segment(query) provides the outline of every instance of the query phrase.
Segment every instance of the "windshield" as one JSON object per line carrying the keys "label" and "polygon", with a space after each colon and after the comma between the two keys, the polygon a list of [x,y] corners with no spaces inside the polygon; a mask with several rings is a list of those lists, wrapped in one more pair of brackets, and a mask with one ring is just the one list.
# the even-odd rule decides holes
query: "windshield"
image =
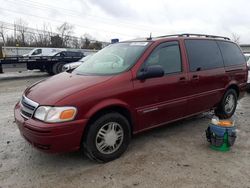
{"label": "windshield", "polygon": [[81,65],[72,72],[78,74],[95,75],[108,75],[115,74],[123,72],[127,70],[134,65],[136,61],[140,56],[146,48],[148,46],[149,42],[126,42],[122,43],[118,43],[110,45],[106,47],[97,53],[92,56],[88,59]]}
{"label": "windshield", "polygon": [[77,61],[84,62],[90,58],[92,55],[93,57],[93,54],[89,54],[91,55],[88,55],[84,57]]}

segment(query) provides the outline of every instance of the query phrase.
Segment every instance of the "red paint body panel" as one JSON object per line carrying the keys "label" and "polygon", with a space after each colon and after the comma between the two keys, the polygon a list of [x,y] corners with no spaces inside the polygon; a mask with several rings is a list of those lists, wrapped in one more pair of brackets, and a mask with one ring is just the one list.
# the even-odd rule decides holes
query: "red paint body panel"
{"label": "red paint body panel", "polygon": [[32,119],[26,120],[20,115],[20,106],[21,105],[17,104],[14,111],[15,119],[22,136],[31,144],[35,147],[43,151],[48,152],[56,153],[74,151],[79,149],[83,131],[85,126],[87,122],[85,119],[62,123],[52,124],[46,123]]}
{"label": "red paint body panel", "polygon": [[[63,152],[76,150],[80,148],[82,136],[89,119],[96,113],[105,108],[115,106],[126,109],[130,113],[131,118],[133,133],[135,133],[189,116],[214,108],[220,102],[226,89],[232,85],[238,86],[241,97],[246,86],[247,76],[247,69],[246,65],[241,65],[232,67],[220,68],[195,72],[189,72],[189,65],[183,37],[176,38],[168,38],[152,41],[152,43],[141,56],[130,70],[120,74],[111,76],[86,76],[67,73],[62,73],[34,85],[26,90],[24,94],[28,98],[42,105],[61,106],[72,106],[76,107],[78,112],[74,121],[62,123],[45,123],[32,118],[28,119],[24,119],[20,114],[20,107],[18,103],[15,108],[15,118],[21,133],[28,141],[38,148],[48,152]],[[152,51],[160,44],[167,41],[178,41],[181,54],[182,64],[182,72],[168,75],[158,78],[142,80],[136,79],[138,71]]]}
{"label": "red paint body panel", "polygon": [[27,90],[25,91],[25,95],[30,97],[28,98],[35,101],[39,98],[39,103],[43,104],[44,105],[54,105],[58,102],[57,101],[61,100],[69,95],[73,93],[77,93],[90,87],[93,87],[106,81],[112,78],[112,76],[83,76],[71,74],[65,73],[65,72],[49,78],[41,81],[37,83]]}

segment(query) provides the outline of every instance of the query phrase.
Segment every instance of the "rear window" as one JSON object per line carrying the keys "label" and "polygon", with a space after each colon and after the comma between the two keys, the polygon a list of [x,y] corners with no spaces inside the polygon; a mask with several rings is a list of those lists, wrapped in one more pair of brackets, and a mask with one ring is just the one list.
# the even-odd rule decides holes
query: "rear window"
{"label": "rear window", "polygon": [[242,53],[240,49],[236,44],[229,42],[221,41],[217,41],[218,44],[221,50],[225,65],[226,66],[228,66],[238,64],[244,64],[246,62],[245,58]]}
{"label": "rear window", "polygon": [[211,69],[222,67],[224,66],[222,57],[220,51],[220,50],[215,40],[203,40],[187,39],[189,40],[185,40],[185,44],[187,51],[189,63],[190,71],[195,71]]}

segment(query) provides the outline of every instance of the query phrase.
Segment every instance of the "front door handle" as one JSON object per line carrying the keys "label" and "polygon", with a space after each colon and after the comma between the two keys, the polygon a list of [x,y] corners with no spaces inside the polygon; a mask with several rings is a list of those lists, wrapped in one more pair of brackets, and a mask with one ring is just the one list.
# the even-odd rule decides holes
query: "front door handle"
{"label": "front door handle", "polygon": [[199,78],[199,76],[197,75],[193,75],[192,78],[194,80],[198,80]]}
{"label": "front door handle", "polygon": [[179,80],[181,82],[186,82],[186,77],[180,77]]}

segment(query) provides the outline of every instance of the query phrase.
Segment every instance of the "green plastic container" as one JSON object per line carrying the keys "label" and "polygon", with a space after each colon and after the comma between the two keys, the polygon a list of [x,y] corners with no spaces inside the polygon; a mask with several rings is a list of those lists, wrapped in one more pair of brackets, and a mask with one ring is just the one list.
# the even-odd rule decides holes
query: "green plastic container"
{"label": "green plastic container", "polygon": [[230,150],[230,146],[228,140],[228,134],[227,131],[224,135],[223,140],[223,144],[221,146],[217,146],[211,145],[210,146],[211,149],[223,152],[226,152]]}

